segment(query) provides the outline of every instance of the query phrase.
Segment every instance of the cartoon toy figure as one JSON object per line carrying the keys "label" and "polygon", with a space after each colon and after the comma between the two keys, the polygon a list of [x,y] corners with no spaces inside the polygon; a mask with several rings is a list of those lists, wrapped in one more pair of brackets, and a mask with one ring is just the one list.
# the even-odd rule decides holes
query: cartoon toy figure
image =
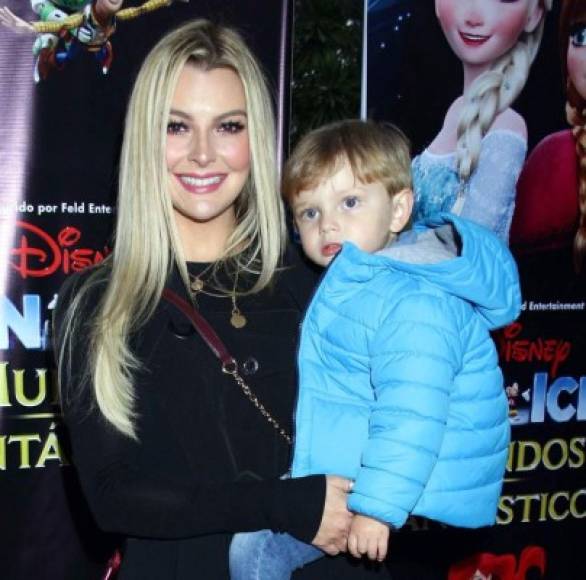
{"label": "cartoon toy figure", "polygon": [[451,211],[486,226],[507,242],[514,205],[516,183],[527,151],[527,132],[525,120],[510,107],[523,88],[542,37],[545,13],[551,8],[552,0],[521,0],[510,2],[499,0],[435,0],[436,14],[448,42],[462,63],[464,75],[463,94],[454,101],[447,112],[442,129],[425,151],[413,161],[413,175],[415,195],[415,219],[421,219],[440,211]]}
{"label": "cartoon toy figure", "polygon": [[511,244],[521,251],[529,252],[568,247],[573,247],[574,270],[578,273],[585,270],[586,252],[586,2],[582,0],[564,0],[561,11],[559,33],[562,72],[566,81],[566,117],[572,128],[560,131],[546,137],[532,150],[519,180],[516,209],[511,230]]}
{"label": "cartoon toy figure", "polygon": [[[132,19],[146,13],[172,4],[175,0],[148,0],[138,7],[122,9],[123,0],[31,0],[31,7],[40,16],[40,21],[29,23],[14,15],[7,7],[0,7],[0,23],[18,32],[31,32],[39,34],[33,46],[33,52],[37,58],[34,76],[36,82],[47,77],[51,69],[61,69],[65,63],[73,58],[82,50],[93,53],[106,75],[111,65],[113,52],[110,38],[116,29],[116,21]],[[180,0],[186,2],[190,0]]]}

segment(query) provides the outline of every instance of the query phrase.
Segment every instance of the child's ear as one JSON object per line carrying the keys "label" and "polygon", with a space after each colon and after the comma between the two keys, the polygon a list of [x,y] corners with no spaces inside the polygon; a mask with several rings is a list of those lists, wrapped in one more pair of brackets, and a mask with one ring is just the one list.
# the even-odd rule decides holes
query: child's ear
{"label": "child's ear", "polygon": [[411,189],[406,188],[393,195],[392,201],[393,207],[393,213],[390,226],[390,231],[395,234],[401,232],[408,222],[411,216],[413,205],[413,193]]}

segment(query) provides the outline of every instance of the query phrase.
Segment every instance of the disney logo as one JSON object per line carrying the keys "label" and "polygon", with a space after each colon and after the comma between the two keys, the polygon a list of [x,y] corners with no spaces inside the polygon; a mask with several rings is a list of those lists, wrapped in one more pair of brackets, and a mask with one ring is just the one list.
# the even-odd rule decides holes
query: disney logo
{"label": "disney logo", "polygon": [[504,329],[499,336],[499,352],[501,360],[507,362],[513,361],[522,363],[535,361],[548,363],[550,366],[550,372],[552,377],[557,376],[560,365],[568,359],[572,349],[572,344],[568,341],[557,338],[537,338],[533,340],[519,338],[524,326],[520,322],[515,322]]}
{"label": "disney logo", "polygon": [[58,232],[57,236],[53,237],[41,228],[30,223],[22,221],[17,221],[16,226],[24,231],[17,242],[18,245],[10,250],[10,267],[19,273],[22,278],[33,277],[41,278],[50,276],[59,271],[65,274],[82,270],[87,267],[100,262],[111,252],[106,245],[100,250],[89,248],[73,248],[81,239],[82,234],[80,230],[71,226],[66,226]]}

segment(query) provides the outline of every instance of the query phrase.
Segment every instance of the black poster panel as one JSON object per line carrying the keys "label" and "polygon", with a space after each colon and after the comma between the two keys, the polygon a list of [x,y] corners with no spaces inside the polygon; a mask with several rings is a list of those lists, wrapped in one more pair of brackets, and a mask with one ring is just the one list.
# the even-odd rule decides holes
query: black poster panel
{"label": "black poster panel", "polygon": [[[566,93],[559,53],[566,54],[568,42],[557,35],[562,3],[555,1],[546,16],[543,38],[523,89],[512,106],[525,122],[527,131],[527,153],[514,192],[515,208],[509,242],[518,264],[524,302],[519,320],[494,335],[509,401],[512,438],[496,526],[478,531],[449,530],[430,522],[412,522],[403,533],[397,534],[390,553],[399,578],[447,578],[454,580],[477,578],[522,579],[547,578],[558,580],[586,578],[586,564],[582,551],[586,503],[586,276],[575,268],[572,245],[579,221],[578,193],[579,177],[576,131],[573,136],[565,114]],[[452,49],[436,16],[438,6],[450,9],[470,8],[468,24],[476,26],[475,35],[461,29],[469,48],[480,46],[496,29],[499,14],[527,3],[455,0],[367,0],[366,53],[362,105],[365,116],[380,120],[389,120],[400,126],[412,140],[414,154],[420,154],[436,137],[445,121],[448,108],[463,91],[462,64]],[[575,51],[573,66],[582,66],[586,76],[586,7],[582,1],[565,0],[579,14],[570,25]],[[494,169],[494,180],[506,169],[506,160]]]}

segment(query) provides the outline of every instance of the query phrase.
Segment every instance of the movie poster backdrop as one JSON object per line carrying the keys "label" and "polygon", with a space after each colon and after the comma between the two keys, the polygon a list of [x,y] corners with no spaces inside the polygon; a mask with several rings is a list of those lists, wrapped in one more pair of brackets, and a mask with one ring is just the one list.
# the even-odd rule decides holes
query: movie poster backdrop
{"label": "movie poster backdrop", "polygon": [[[73,580],[99,578],[105,557],[110,556],[115,539],[97,532],[80,493],[73,469],[69,466],[67,438],[62,429],[51,340],[51,313],[59,286],[69,274],[103,260],[112,250],[112,225],[115,212],[117,163],[127,99],[136,73],[147,52],[166,31],[191,18],[205,17],[239,28],[263,63],[275,90],[281,143],[286,129],[282,112],[287,101],[289,22],[291,4],[288,0],[194,0],[177,2],[133,20],[119,22],[112,38],[113,58],[108,74],[104,76],[100,59],[82,49],[59,70],[50,70],[47,78],[36,84],[33,79],[35,60],[31,51],[35,34],[19,34],[0,26],[0,515],[0,577],[4,580]],[[28,22],[39,19],[26,0],[0,0],[0,4]],[[84,574],[73,579],[71,570],[84,570]],[[142,5],[142,1],[125,2],[125,7]]]}
{"label": "movie poster backdrop", "polygon": [[[390,557],[399,578],[446,578],[456,580],[475,578],[568,580],[586,577],[586,560],[583,547],[586,511],[586,275],[576,273],[572,260],[572,241],[577,228],[578,207],[575,145],[565,115],[566,96],[561,72],[558,27],[561,3],[556,0],[546,19],[544,37],[524,89],[513,106],[527,124],[529,157],[516,188],[517,204],[510,241],[521,275],[523,302],[521,318],[495,335],[509,398],[512,441],[495,528],[469,532],[445,529],[427,522],[415,522],[393,539]],[[437,20],[434,0],[367,0],[363,114],[374,119],[392,121],[401,127],[412,141],[414,155],[422,152],[440,131],[448,107],[463,92],[462,66],[449,45]],[[467,3],[501,10],[506,5],[495,0]],[[571,191],[562,199],[562,183]],[[479,36],[487,30],[476,23]]]}

